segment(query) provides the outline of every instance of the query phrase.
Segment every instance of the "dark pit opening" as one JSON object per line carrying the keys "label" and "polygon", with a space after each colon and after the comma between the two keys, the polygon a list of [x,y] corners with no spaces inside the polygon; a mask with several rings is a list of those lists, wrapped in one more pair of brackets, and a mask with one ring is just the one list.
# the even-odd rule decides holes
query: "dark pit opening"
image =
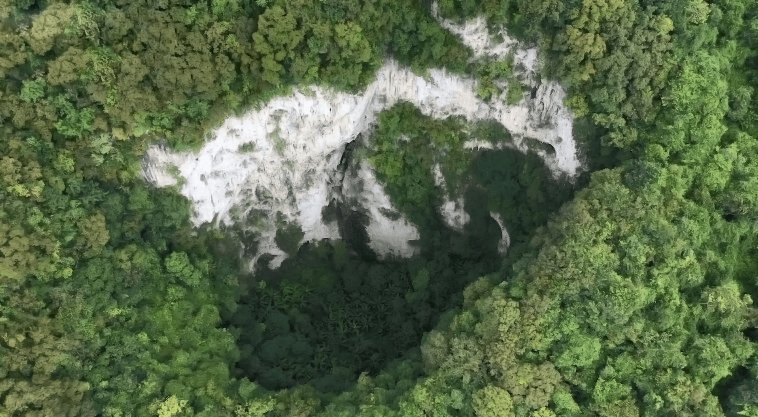
{"label": "dark pit opening", "polygon": [[[251,279],[253,283],[239,301],[237,311],[227,319],[226,326],[236,332],[241,356],[234,370],[236,377],[247,377],[272,391],[307,383],[322,392],[340,392],[350,387],[361,373],[376,374],[393,360],[402,357],[408,350],[419,346],[423,334],[433,328],[442,313],[462,302],[461,293],[467,284],[497,269],[500,263],[493,248],[485,254],[461,249],[464,245],[443,244],[452,250],[430,250],[409,260],[400,259],[378,260],[363,256],[364,247],[356,247],[345,241],[304,244],[295,256],[284,261],[279,269],[273,270],[263,267]],[[466,236],[447,232],[442,238],[469,241]],[[493,235],[485,240],[496,243],[499,236]]]}

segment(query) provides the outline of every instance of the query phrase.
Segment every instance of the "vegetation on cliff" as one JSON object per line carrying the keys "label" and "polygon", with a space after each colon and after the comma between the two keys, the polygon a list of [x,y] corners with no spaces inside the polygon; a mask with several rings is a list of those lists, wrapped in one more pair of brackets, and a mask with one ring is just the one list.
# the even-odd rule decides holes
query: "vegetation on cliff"
{"label": "vegetation on cliff", "polygon": [[[94,1],[0,0],[0,416],[232,415],[237,416],[653,416],[758,415],[756,348],[756,223],[758,213],[758,120],[753,96],[758,45],[758,10],[754,0],[543,0],[441,0],[441,15],[456,20],[483,14],[492,28],[503,25],[520,39],[540,46],[545,58],[545,77],[558,77],[566,86],[591,171],[577,181],[577,192],[551,181],[537,159],[517,159],[502,150],[464,161],[453,146],[474,130],[459,120],[429,120],[400,105],[381,117],[370,157],[397,207],[422,226],[422,255],[413,260],[380,262],[358,249],[324,243],[305,247],[278,271],[265,271],[253,280],[237,264],[237,234],[189,225],[189,203],[174,191],[149,188],[140,177],[140,160],[149,142],[165,137],[177,150],[197,147],[210,127],[298,83],[318,83],[352,91],[366,85],[387,54],[418,71],[441,65],[454,72],[476,74],[484,70],[467,62],[472,53],[432,18],[429,3],[406,0],[344,1],[328,0]],[[467,187],[472,224],[462,232],[446,231],[429,204],[439,197],[429,168],[439,157],[434,148],[449,146],[448,183]],[[514,233],[509,257],[501,261],[494,246],[501,233],[488,211],[500,211]]]}

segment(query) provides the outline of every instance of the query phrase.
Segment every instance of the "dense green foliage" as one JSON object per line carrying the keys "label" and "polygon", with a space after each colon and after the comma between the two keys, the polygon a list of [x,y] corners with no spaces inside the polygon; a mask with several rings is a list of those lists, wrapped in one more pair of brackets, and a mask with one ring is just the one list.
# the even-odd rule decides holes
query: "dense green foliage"
{"label": "dense green foliage", "polygon": [[176,414],[177,410],[236,411],[238,402],[252,397],[251,385],[229,378],[230,366],[239,356],[231,333],[219,327],[220,312],[236,309],[237,266],[228,262],[237,253],[211,235],[191,231],[187,202],[176,194],[145,188],[139,176],[140,158],[148,142],[162,136],[179,148],[198,145],[205,131],[232,111],[264,99],[287,82],[321,82],[355,90],[368,81],[388,49],[402,61],[422,69],[441,59],[460,71],[468,52],[416,5],[391,3],[237,2],[18,2],[0,1],[0,118],[2,125],[0,167],[0,359],[0,414],[17,415],[117,415]]}
{"label": "dense green foliage", "polygon": [[[237,245],[224,232],[190,227],[188,202],[174,191],[147,188],[140,178],[140,159],[148,142],[165,137],[176,149],[199,146],[206,131],[232,112],[244,111],[296,83],[321,83],[352,91],[364,87],[387,54],[419,71],[436,65],[477,75],[482,98],[498,93],[498,80],[517,92],[509,63],[468,63],[469,51],[430,17],[428,2],[401,0],[349,1],[226,0],[137,2],[0,0],[0,416],[138,415],[337,416],[681,416],[758,415],[756,348],[756,222],[758,215],[758,129],[754,96],[758,42],[758,8],[754,0],[441,0],[440,13],[455,20],[479,14],[545,52],[545,76],[558,77],[567,86],[593,172],[574,198],[552,184],[539,160],[502,151],[477,155],[460,151],[467,137],[510,138],[486,124],[470,126],[460,120],[429,120],[404,104],[382,115],[368,155],[397,207],[422,228],[422,256],[407,262],[379,262],[356,247],[321,244],[305,247],[278,271],[265,271],[253,280],[236,266]],[[445,190],[436,190],[430,168],[438,162],[450,188],[466,190],[472,223],[462,234],[444,230],[433,208]],[[499,238],[488,211],[501,212],[515,243],[502,269],[492,246]],[[284,230],[279,241],[295,240],[297,230]]]}

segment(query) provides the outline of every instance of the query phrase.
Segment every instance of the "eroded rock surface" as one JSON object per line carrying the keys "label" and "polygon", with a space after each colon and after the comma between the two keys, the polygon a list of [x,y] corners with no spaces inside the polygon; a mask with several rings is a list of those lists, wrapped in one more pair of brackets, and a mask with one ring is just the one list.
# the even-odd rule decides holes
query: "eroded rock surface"
{"label": "eroded rock surface", "polygon": [[[344,201],[345,173],[338,168],[347,144],[369,131],[378,113],[402,101],[412,102],[425,115],[437,118],[462,116],[471,121],[494,120],[501,124],[512,134],[514,147],[527,150],[523,138],[535,138],[553,147],[555,153],[540,152],[554,175],[575,176],[581,168],[572,135],[572,116],[563,104],[565,90],[554,81],[534,86],[537,93],[515,105],[508,105],[502,96],[486,102],[476,96],[476,80],[450,74],[443,70],[430,70],[427,77],[420,77],[390,60],[377,72],[375,81],[360,96],[317,87],[298,87],[290,95],[273,99],[260,109],[251,111],[241,117],[232,117],[212,133],[213,137],[198,153],[173,153],[158,144],[148,150],[143,168],[145,178],[158,187],[176,184],[176,175],[184,179],[181,192],[193,202],[192,220],[197,225],[214,221],[227,226],[243,220],[260,235],[258,255],[251,262],[251,268],[260,255],[267,253],[276,256],[270,265],[276,268],[287,255],[274,242],[277,228],[283,223],[299,225],[304,234],[303,241],[340,238],[337,222],[325,222],[322,218],[322,210],[333,201]],[[380,255],[412,256],[416,250],[409,242],[418,239],[418,229],[399,214],[388,217],[384,214],[394,210],[370,167],[364,163],[356,170],[358,177],[347,180],[357,201],[361,201],[370,219],[367,229],[371,247]],[[528,82],[534,83],[537,51],[533,49],[519,50],[516,42],[504,35],[505,42],[495,45],[483,25],[483,18],[459,26],[441,19],[442,25],[460,35],[479,55],[503,56],[515,49],[516,64]],[[447,199],[440,209],[451,227],[462,228],[468,220],[462,199]],[[357,192],[359,181],[364,186]]]}

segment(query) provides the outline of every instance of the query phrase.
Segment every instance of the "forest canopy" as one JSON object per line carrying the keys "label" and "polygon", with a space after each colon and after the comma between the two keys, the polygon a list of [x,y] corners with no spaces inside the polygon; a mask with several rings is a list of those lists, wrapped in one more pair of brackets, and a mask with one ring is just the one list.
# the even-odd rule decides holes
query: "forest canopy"
{"label": "forest canopy", "polygon": [[[472,63],[472,51],[433,18],[431,2],[410,0],[308,0],[112,1],[0,0],[0,416],[522,416],[758,416],[758,313],[752,301],[757,297],[758,123],[754,94],[758,64],[758,6],[754,0],[441,0],[434,5],[443,17],[457,21],[483,15],[492,31],[504,27],[521,42],[540,47],[543,77],[558,79],[565,87],[589,171],[572,184],[552,180],[539,157],[504,150],[468,157],[450,151],[447,179],[465,191],[472,222],[460,232],[446,229],[434,209],[440,198],[429,169],[436,160],[434,144],[449,145],[474,134],[507,141],[511,136],[488,125],[426,118],[406,102],[381,114],[367,155],[396,207],[422,229],[418,258],[382,261],[366,249],[359,232],[352,241],[286,246],[300,231],[284,229],[277,239],[294,254],[279,270],[261,270],[254,278],[238,259],[239,239],[253,239],[240,229],[196,228],[190,222],[190,202],[175,190],[150,187],[141,176],[142,157],[150,144],[163,140],[175,150],[197,149],[211,128],[298,85],[317,84],[344,91],[362,90],[388,56],[420,73],[435,67],[481,79],[480,96],[498,94],[498,80],[513,81],[509,65]],[[501,213],[513,238],[506,258],[496,252],[500,231],[488,212]]]}

